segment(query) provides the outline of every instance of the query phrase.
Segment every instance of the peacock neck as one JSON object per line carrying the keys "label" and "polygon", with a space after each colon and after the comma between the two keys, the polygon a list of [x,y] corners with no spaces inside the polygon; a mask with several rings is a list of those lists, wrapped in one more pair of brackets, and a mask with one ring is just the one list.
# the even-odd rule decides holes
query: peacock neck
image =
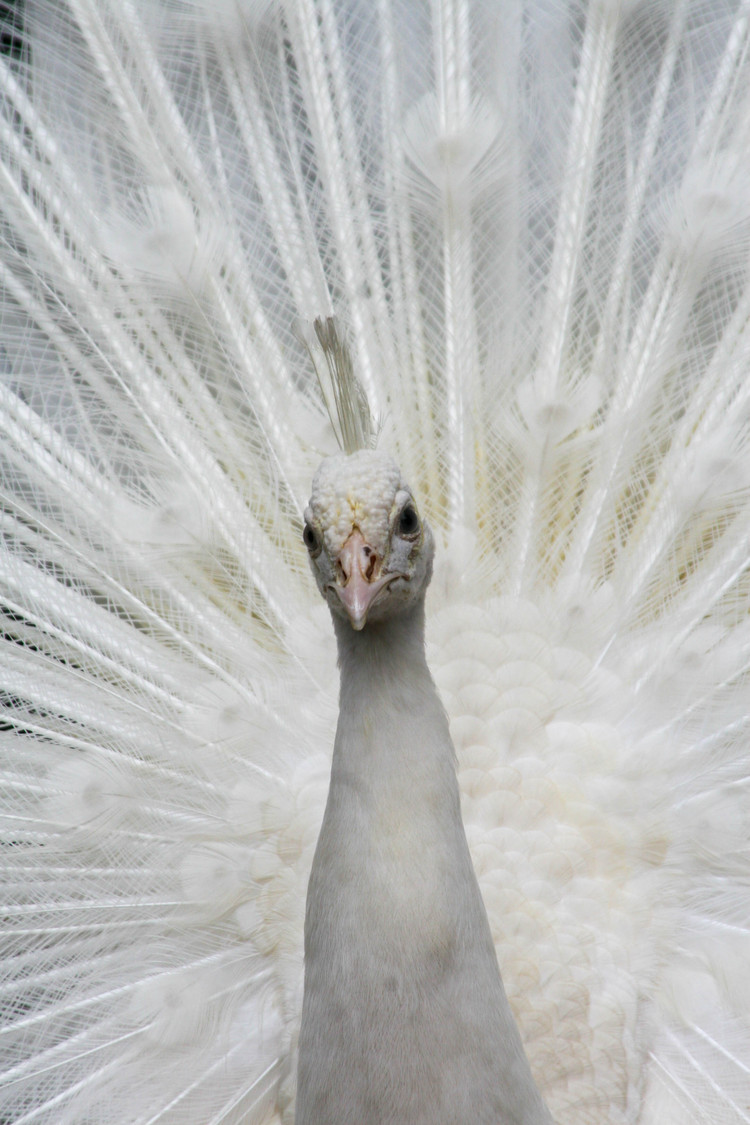
{"label": "peacock neck", "polygon": [[408,611],[386,621],[368,624],[361,632],[354,631],[347,622],[335,619],[341,677],[339,729],[337,739],[337,751],[344,740],[348,755],[354,755],[359,748],[371,755],[391,754],[395,751],[408,760],[417,751],[421,757],[434,757],[435,751],[452,761],[453,755],[446,718],[426,662],[424,639],[424,604],[422,600]]}
{"label": "peacock neck", "polygon": [[408,1125],[454,1125],[459,1121],[482,1125],[552,1125],[532,1078],[499,975],[491,934],[470,857],[461,817],[453,750],[447,719],[427,666],[424,648],[424,607],[420,605],[390,621],[370,624],[357,633],[344,621],[335,620],[341,672],[341,701],[328,800],[309,882],[305,927],[305,991],[299,1045],[299,1085],[297,1125],[377,1125],[395,1120]]}
{"label": "peacock neck", "polygon": [[421,671],[429,677],[424,648],[425,614],[423,598],[407,610],[383,621],[369,622],[363,630],[355,631],[348,622],[337,616],[332,617],[337,638],[339,661],[342,678],[342,686],[356,683],[359,676],[373,672],[384,678],[392,678],[407,669],[417,672]]}
{"label": "peacock neck", "polygon": [[[335,740],[327,815],[329,826],[335,822],[357,824],[356,832],[365,847],[367,841],[384,855],[393,852],[393,839],[411,840],[411,856],[423,853],[428,844],[435,852],[449,839],[462,853],[465,847],[455,766],[455,755],[446,716],[427,665],[424,646],[424,607],[422,602],[393,620],[370,624],[357,633],[345,622],[336,622],[341,679],[339,719]],[[410,858],[399,846],[399,859],[389,878],[403,881]]]}

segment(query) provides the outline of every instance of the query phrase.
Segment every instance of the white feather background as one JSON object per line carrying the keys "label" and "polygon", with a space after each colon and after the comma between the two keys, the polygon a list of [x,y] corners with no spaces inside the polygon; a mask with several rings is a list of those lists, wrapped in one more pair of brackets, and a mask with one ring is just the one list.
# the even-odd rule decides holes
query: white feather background
{"label": "white feather background", "polygon": [[0,353],[2,694],[2,1123],[212,1125],[292,1118],[306,881],[325,799],[338,696],[333,636],[301,548],[301,514],[318,461],[336,445],[303,337],[312,319],[336,313],[345,326],[358,378],[441,544],[428,607],[428,655],[457,747],[466,826],[506,986],[537,1081],[559,1125],[750,1121],[750,806],[748,802],[750,487],[750,4],[733,0],[424,0],[31,0],[5,11],[0,70]]}

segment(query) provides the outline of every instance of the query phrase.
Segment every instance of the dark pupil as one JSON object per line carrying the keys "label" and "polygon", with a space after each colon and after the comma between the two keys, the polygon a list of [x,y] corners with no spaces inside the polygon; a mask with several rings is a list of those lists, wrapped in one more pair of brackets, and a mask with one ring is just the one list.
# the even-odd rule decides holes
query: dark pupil
{"label": "dark pupil", "polygon": [[315,532],[310,525],[305,525],[303,533],[303,540],[307,548],[311,550],[315,548],[317,543]]}
{"label": "dark pupil", "polygon": [[415,509],[409,506],[405,508],[401,514],[399,524],[399,530],[401,534],[407,535],[415,533],[418,529],[418,519]]}

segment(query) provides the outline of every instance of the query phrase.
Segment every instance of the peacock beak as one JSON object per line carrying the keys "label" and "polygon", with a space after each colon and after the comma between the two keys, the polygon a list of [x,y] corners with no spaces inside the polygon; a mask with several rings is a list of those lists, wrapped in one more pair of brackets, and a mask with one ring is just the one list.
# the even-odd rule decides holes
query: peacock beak
{"label": "peacock beak", "polygon": [[373,603],[381,592],[398,575],[394,574],[381,575],[382,558],[367,542],[359,529],[354,529],[344,544],[336,559],[337,583],[333,588],[344,606],[352,627],[359,632],[366,623],[368,613]]}

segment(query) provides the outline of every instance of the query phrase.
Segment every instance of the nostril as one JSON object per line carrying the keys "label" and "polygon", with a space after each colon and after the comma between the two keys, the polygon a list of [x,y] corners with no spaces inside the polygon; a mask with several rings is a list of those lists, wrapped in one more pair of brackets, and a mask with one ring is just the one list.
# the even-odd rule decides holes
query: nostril
{"label": "nostril", "polygon": [[371,548],[367,547],[363,550],[367,560],[367,564],[364,570],[363,575],[368,582],[372,580],[374,575],[378,559],[377,555]]}
{"label": "nostril", "polygon": [[366,583],[370,584],[376,580],[381,559],[378,552],[366,542],[360,532],[355,529],[343,545],[334,563],[336,582],[339,587],[347,587],[350,582],[361,579]]}

